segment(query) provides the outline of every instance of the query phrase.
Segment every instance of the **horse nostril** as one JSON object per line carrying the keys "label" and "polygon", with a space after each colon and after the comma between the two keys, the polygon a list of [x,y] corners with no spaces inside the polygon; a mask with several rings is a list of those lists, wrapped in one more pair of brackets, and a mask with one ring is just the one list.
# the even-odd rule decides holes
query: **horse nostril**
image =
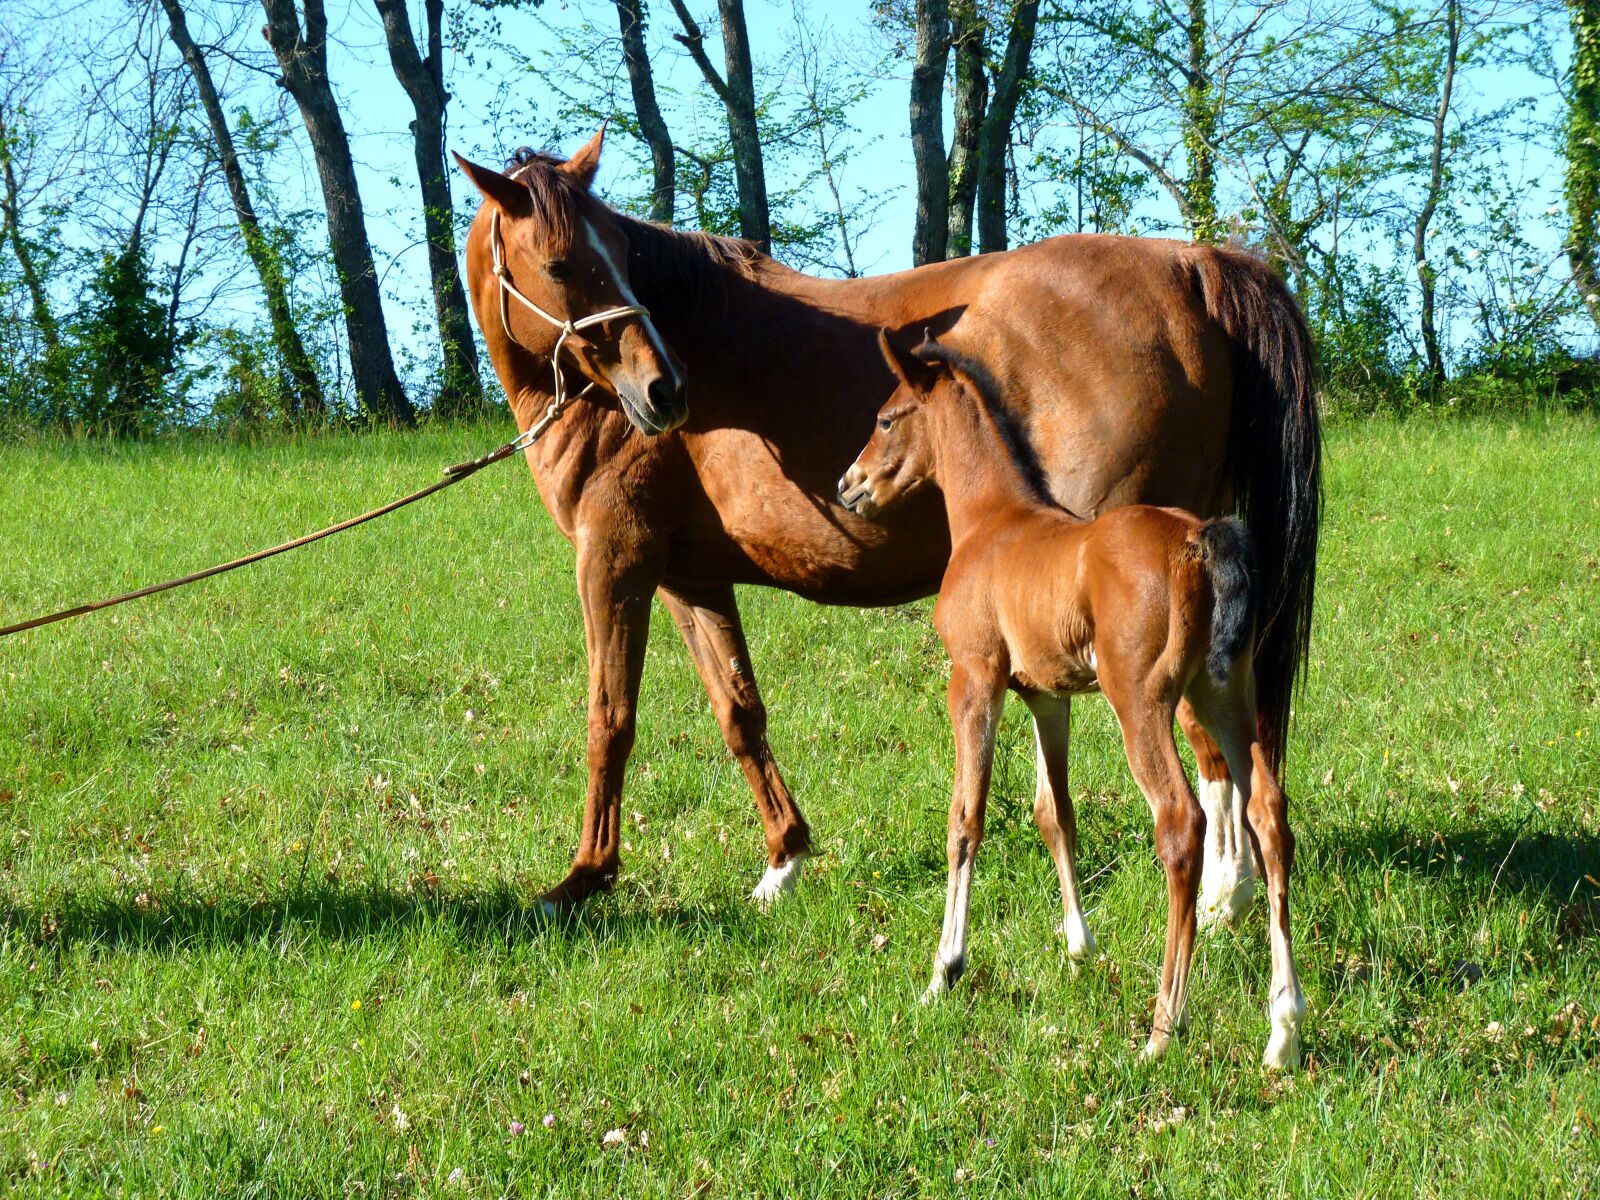
{"label": "horse nostril", "polygon": [[661,376],[651,382],[646,390],[649,401],[658,411],[672,409],[682,394],[682,388],[675,380],[667,376]]}

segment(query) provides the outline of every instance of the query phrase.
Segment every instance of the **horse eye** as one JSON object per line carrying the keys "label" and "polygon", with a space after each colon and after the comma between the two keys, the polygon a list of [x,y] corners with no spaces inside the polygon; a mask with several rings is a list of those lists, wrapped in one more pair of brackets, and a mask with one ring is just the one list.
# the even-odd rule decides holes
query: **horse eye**
{"label": "horse eye", "polygon": [[886,432],[890,430],[892,423],[892,419],[885,417],[878,420],[878,426],[879,430]]}
{"label": "horse eye", "polygon": [[571,270],[569,265],[565,260],[553,259],[546,264],[546,272],[554,280],[558,282],[564,282],[571,278]]}

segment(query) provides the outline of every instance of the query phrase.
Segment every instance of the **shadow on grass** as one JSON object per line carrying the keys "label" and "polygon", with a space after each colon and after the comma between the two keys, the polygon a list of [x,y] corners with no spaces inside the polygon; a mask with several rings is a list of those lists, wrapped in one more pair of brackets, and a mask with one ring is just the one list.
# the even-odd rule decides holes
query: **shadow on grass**
{"label": "shadow on grass", "polygon": [[1386,825],[1323,829],[1303,840],[1306,856],[1297,860],[1297,870],[1318,874],[1370,871],[1403,870],[1438,882],[1481,902],[1497,895],[1525,908],[1547,910],[1562,920],[1570,920],[1575,910],[1592,910],[1600,893],[1600,834],[1581,830],[1563,831],[1535,827],[1532,819],[1520,823],[1500,820],[1468,827],[1432,829]]}
{"label": "shadow on grass", "polygon": [[0,907],[0,929],[16,931],[32,943],[63,950],[82,944],[108,948],[173,949],[216,944],[247,945],[301,930],[331,941],[391,936],[407,929],[445,929],[465,941],[514,943],[556,939],[566,942],[597,940],[627,942],[664,930],[682,930],[702,937],[763,939],[767,936],[760,915],[744,905],[651,907],[648,898],[633,893],[596,897],[574,912],[546,916],[538,901],[508,883],[479,890],[432,895],[401,888],[353,888],[316,884],[254,901],[233,897],[199,899],[165,895],[156,904],[142,898],[67,893],[31,907],[13,904]]}

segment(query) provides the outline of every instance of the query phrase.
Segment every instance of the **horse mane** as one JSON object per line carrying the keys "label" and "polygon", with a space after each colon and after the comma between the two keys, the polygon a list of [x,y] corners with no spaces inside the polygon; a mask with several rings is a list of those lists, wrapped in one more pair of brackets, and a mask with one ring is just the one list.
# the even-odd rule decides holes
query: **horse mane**
{"label": "horse mane", "polygon": [[975,358],[925,334],[925,339],[913,352],[921,361],[945,366],[990,418],[1025,485],[1033,494],[1032,498],[1051,507],[1059,509],[1078,519],[1082,518],[1055,498],[1036,453],[1015,415],[997,401],[1001,389],[987,366]]}
{"label": "horse mane", "polygon": [[514,152],[507,164],[507,175],[528,186],[533,216],[552,243],[568,244],[582,221],[584,204],[595,204],[614,220],[628,240],[628,278],[641,301],[658,317],[666,314],[668,323],[698,313],[708,300],[725,306],[727,271],[750,279],[765,256],[748,240],[659,225],[613,210],[591,195],[581,182],[560,168],[565,160],[555,155],[523,147]]}

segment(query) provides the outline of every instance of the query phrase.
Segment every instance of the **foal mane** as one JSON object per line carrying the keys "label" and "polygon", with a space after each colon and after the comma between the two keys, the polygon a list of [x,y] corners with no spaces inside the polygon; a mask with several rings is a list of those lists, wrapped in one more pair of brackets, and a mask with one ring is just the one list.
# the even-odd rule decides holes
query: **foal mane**
{"label": "foal mane", "polygon": [[1036,453],[1015,415],[996,400],[1002,391],[987,366],[972,356],[925,335],[925,340],[912,352],[922,361],[947,367],[957,385],[962,387],[990,418],[1023,482],[1036,501],[1064,511],[1077,519],[1077,514],[1058,501],[1052,493]]}
{"label": "foal mane", "polygon": [[645,221],[613,209],[594,197],[581,182],[560,168],[565,160],[554,155],[523,147],[514,152],[507,165],[508,176],[526,185],[532,202],[532,214],[551,243],[568,244],[581,225],[585,204],[592,204],[618,224],[628,241],[628,272],[630,282],[644,304],[668,323],[699,312],[707,299],[725,305],[727,272],[750,279],[765,256],[750,242],[736,238],[668,227]]}

